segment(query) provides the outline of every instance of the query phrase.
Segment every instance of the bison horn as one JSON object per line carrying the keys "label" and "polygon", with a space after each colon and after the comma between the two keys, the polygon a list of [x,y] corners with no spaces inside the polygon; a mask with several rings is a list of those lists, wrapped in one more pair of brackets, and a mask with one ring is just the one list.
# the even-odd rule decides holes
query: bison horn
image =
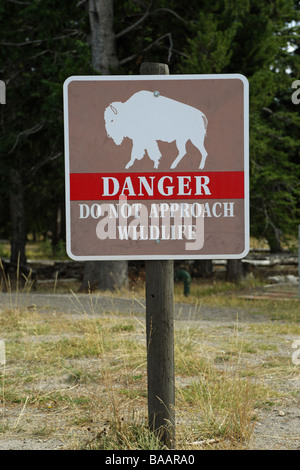
{"label": "bison horn", "polygon": [[117,114],[118,113],[116,108],[111,105],[110,106],[110,107],[114,113],[115,114]]}

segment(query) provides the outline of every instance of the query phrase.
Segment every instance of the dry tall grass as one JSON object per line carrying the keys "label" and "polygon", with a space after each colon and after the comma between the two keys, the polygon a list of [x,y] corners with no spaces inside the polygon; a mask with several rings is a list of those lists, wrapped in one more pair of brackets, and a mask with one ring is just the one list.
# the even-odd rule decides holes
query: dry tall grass
{"label": "dry tall grass", "polygon": [[[42,312],[33,305],[26,305],[26,288],[19,292],[10,307],[0,309],[0,339],[6,343],[6,366],[0,366],[1,384],[0,400],[1,404],[0,429],[2,438],[28,436],[40,439],[59,438],[64,448],[83,449],[159,449],[162,445],[147,428],[147,394],[145,324],[143,316],[97,311],[87,315],[84,310],[67,315],[62,311],[49,309],[48,313]],[[260,333],[254,324],[221,325],[192,320],[176,322],[175,349],[176,373],[176,445],[178,449],[235,449],[246,448],[255,423],[257,407],[279,398],[278,393],[258,382],[264,374],[261,362],[270,349],[261,347],[266,331]],[[291,371],[292,365],[286,361],[285,367]],[[270,337],[268,344],[276,343]]]}

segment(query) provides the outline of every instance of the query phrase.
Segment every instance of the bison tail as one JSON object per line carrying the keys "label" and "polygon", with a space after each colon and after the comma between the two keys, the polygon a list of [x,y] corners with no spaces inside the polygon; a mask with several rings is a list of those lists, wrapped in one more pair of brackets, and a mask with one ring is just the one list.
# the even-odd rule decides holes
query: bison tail
{"label": "bison tail", "polygon": [[204,123],[205,130],[207,130],[208,122],[208,120],[206,116],[202,113],[202,116]]}

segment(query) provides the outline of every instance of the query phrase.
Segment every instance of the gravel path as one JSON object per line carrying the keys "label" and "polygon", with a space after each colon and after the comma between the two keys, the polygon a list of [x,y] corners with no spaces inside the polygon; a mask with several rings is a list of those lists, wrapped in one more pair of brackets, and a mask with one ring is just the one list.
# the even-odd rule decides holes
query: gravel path
{"label": "gravel path", "polygon": [[[18,307],[36,308],[41,312],[48,313],[53,312],[60,313],[67,313],[75,315],[85,314],[90,315],[98,315],[118,313],[144,316],[146,311],[145,301],[140,299],[124,297],[113,297],[108,294],[95,294],[91,295],[83,294],[43,294],[39,293],[19,294],[0,293],[0,308]],[[180,303],[176,303],[175,306],[174,316],[175,320],[194,320],[223,322],[236,322],[238,315],[239,321],[265,321],[264,317],[256,314],[254,316],[248,311],[241,311],[241,309],[227,308],[217,308],[205,306]]]}

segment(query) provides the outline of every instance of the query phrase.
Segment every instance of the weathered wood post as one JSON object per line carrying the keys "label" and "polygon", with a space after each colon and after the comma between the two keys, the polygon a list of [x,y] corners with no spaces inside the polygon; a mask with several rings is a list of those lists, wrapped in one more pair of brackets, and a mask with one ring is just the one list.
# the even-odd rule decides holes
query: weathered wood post
{"label": "weathered wood post", "polygon": [[147,355],[148,393],[148,413],[150,429],[154,430],[168,447],[173,447],[175,439],[175,388],[174,357],[174,313],[173,290],[174,286],[173,281],[173,260],[154,260],[152,261],[146,261],[146,321]]}
{"label": "weathered wood post", "polygon": [[[160,438],[163,443],[169,448],[174,447],[175,441],[175,382],[174,359],[174,273],[173,260],[146,260],[146,323],[147,357],[148,395],[148,414],[149,426]],[[159,63],[142,63],[140,70],[140,75],[160,75],[169,74],[168,65]]]}

